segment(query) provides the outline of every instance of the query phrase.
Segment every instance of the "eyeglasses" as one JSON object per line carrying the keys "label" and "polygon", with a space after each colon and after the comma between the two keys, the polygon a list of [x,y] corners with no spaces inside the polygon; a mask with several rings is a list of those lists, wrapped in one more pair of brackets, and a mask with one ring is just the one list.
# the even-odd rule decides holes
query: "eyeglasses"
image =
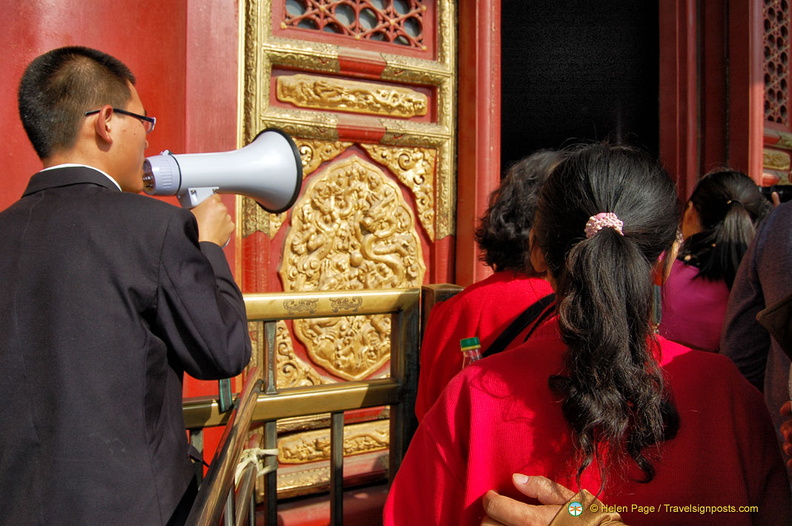
{"label": "eyeglasses", "polygon": [[[133,117],[139,119],[143,125],[147,135],[154,130],[156,123],[156,118],[140,115],[135,113],[120,109],[116,108],[111,108],[114,112]],[[99,113],[102,110],[93,110],[85,113],[84,116],[88,116]]]}

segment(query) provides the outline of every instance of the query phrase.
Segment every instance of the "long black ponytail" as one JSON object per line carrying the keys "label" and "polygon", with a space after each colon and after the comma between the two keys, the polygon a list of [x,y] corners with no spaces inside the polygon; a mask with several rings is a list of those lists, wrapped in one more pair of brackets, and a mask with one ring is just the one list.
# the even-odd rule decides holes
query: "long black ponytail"
{"label": "long black ponytail", "polygon": [[[667,391],[655,353],[657,349],[651,328],[652,290],[651,271],[658,258],[674,242],[679,216],[679,207],[674,185],[660,165],[643,151],[627,147],[592,144],[569,152],[544,185],[538,208],[535,235],[556,285],[561,336],[568,348],[566,362],[568,375],[551,377],[550,386],[563,396],[563,413],[573,430],[579,452],[578,479],[595,458],[606,456],[608,468],[632,459],[643,472],[645,482],[653,479],[654,471],[647,449],[673,436],[678,428],[678,415]],[[586,236],[586,226],[589,219],[602,213],[614,213],[623,224],[620,228],[606,226]],[[600,462],[603,488],[608,474]]]}
{"label": "long black ponytail", "polygon": [[723,280],[731,288],[740,262],[754,236],[756,225],[768,214],[772,207],[760,192],[753,180],[743,173],[731,170],[719,170],[706,175],[699,180],[692,193],[690,201],[698,214],[702,231],[690,236],[681,247],[678,258],[698,268],[700,277],[716,281]]}

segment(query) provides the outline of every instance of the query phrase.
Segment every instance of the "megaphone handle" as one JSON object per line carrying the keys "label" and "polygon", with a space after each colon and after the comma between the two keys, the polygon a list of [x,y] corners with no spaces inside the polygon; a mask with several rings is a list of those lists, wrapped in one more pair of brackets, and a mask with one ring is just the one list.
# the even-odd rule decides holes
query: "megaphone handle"
{"label": "megaphone handle", "polygon": [[179,194],[178,197],[180,203],[183,208],[191,209],[213,195],[220,187],[203,187],[201,188],[189,188],[184,192]]}

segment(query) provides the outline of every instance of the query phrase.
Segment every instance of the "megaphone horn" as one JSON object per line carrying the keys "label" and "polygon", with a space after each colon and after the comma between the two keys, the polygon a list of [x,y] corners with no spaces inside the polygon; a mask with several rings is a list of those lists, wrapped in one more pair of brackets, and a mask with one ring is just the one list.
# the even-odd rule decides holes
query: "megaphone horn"
{"label": "megaphone horn", "polygon": [[144,164],[144,184],[146,193],[152,195],[171,196],[176,195],[184,208],[192,208],[216,192],[246,195],[254,199],[266,210],[272,213],[280,213],[291,207],[296,200],[302,185],[302,163],[297,147],[289,135],[279,129],[269,128],[259,133],[251,143],[239,150],[224,152],[174,155],[167,150],[156,156],[148,157]]}

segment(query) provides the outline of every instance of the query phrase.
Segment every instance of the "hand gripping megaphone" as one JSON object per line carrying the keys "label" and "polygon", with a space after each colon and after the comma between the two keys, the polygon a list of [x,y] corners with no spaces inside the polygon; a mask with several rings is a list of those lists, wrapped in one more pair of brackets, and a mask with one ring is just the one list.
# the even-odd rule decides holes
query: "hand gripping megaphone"
{"label": "hand gripping megaphone", "polygon": [[238,150],[226,152],[175,155],[166,150],[159,155],[146,158],[144,165],[144,190],[150,195],[177,196],[182,207],[189,208],[196,206],[216,192],[241,194],[253,198],[266,210],[272,213],[280,213],[291,207],[297,199],[302,183],[302,162],[297,148],[291,137],[281,130],[271,128],[263,131],[248,145]]}

